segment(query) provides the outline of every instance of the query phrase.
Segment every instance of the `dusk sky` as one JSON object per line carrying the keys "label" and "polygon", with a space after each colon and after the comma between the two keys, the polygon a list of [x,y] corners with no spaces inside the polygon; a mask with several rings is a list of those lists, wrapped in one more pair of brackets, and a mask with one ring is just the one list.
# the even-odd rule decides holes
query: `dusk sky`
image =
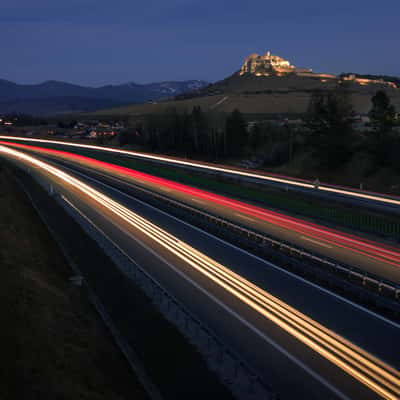
{"label": "dusk sky", "polygon": [[400,0],[336,0],[329,3],[323,0],[274,2],[263,0],[240,1],[204,0],[149,0],[145,1],[121,0],[0,0],[0,43],[1,49],[0,78],[23,83],[35,83],[52,79],[93,86],[133,81],[141,83],[165,80],[203,79],[210,81],[219,80],[239,69],[244,57],[253,52],[263,53],[267,50],[286,58],[299,67],[309,67],[320,72],[355,72],[394,75],[400,76]]}

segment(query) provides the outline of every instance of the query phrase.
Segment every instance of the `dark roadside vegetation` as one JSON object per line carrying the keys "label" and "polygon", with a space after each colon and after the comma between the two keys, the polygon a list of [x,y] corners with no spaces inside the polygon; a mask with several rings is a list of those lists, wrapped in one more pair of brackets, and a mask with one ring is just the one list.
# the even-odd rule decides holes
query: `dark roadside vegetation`
{"label": "dark roadside vegetation", "polygon": [[[377,91],[371,100],[368,124],[357,127],[350,93],[343,86],[337,89],[326,91],[315,91],[311,96],[308,111],[302,118],[302,124],[293,126],[289,124],[274,125],[267,121],[256,122],[249,126],[244,115],[237,109],[225,117],[205,113],[197,106],[190,113],[179,114],[173,109],[165,115],[148,115],[138,124],[133,132],[122,132],[119,136],[119,146],[138,146],[147,151],[171,154],[214,161],[237,159],[255,160],[261,167],[271,171],[309,179],[317,179],[331,183],[352,186],[396,195],[400,195],[400,118],[385,91]],[[398,240],[400,236],[400,222],[397,217],[381,215],[364,210],[312,199],[299,195],[294,195],[247,185],[223,182],[196,174],[173,170],[165,167],[157,169],[135,162],[141,170],[222,193],[258,202],[267,206],[292,212],[332,224]]]}
{"label": "dark roadside vegetation", "polygon": [[[94,291],[101,301],[106,311],[112,318],[114,324],[131,348],[135,351],[151,380],[165,399],[201,399],[206,398],[231,399],[231,396],[227,390],[208,369],[203,359],[191,344],[178,332],[176,328],[163,317],[142,290],[120,272],[100,248],[43,189],[28,176],[20,171],[12,170],[22,182],[44,214],[50,226],[57,234],[73,260],[78,266]],[[115,374],[123,375],[116,366],[110,362],[105,364],[110,370],[103,383],[113,389],[115,385],[122,387]],[[132,398],[144,398],[143,394],[135,390],[135,377],[131,375],[128,382],[133,386],[132,390],[129,386],[117,399]],[[82,376],[82,382],[92,382],[91,371],[86,362],[76,368],[75,374]],[[49,373],[43,377],[43,382],[58,382],[58,376],[52,374],[53,369],[49,369]],[[123,356],[115,346],[110,352],[117,359]],[[48,398],[91,398],[71,395],[64,396]],[[70,365],[69,354],[64,354],[63,363]],[[54,247],[54,243],[48,238],[51,243],[44,242],[45,250],[50,245]],[[85,344],[91,339],[83,335],[81,341]],[[85,318],[87,310],[81,310],[81,318]],[[114,398],[106,393],[103,398]],[[40,220],[31,225],[40,225]],[[96,359],[93,364],[98,363],[102,360]],[[60,394],[64,393],[64,388],[60,388]],[[69,380],[65,385],[72,385]],[[9,215],[14,215],[15,209]],[[9,251],[19,251],[15,248]],[[37,255],[38,260],[43,256]],[[13,376],[11,370],[9,377]],[[68,279],[68,273],[64,280]]]}
{"label": "dark roadside vegetation", "polygon": [[84,289],[72,285],[69,281],[71,271],[59,249],[27,199],[8,171],[0,163],[0,264],[1,268],[0,297],[1,338],[0,345],[0,396],[1,400],[46,399],[89,399],[93,400],[108,399],[147,399],[146,395],[96,312],[87,299]]}
{"label": "dark roadside vegetation", "polygon": [[[353,108],[351,94],[344,87],[333,90],[315,91],[311,96],[307,114],[298,116],[298,123],[293,124],[282,116],[277,121],[265,119],[251,121],[251,116],[244,115],[237,109],[228,115],[202,111],[200,107],[194,107],[191,112],[178,113],[174,108],[162,114],[145,115],[129,128],[119,134],[118,146],[128,146],[150,152],[175,155],[196,159],[225,163],[243,160],[253,160],[257,168],[307,179],[317,179],[329,183],[357,187],[361,184],[363,189],[395,194],[400,194],[400,157],[400,120],[385,91],[378,91],[371,99],[371,108],[368,116],[369,122],[361,123]],[[99,137],[98,141],[102,144],[103,138]]]}
{"label": "dark roadside vegetation", "polygon": [[[396,195],[400,193],[400,121],[395,109],[384,91],[379,91],[372,97],[368,123],[357,128],[350,94],[344,87],[328,91],[315,91],[311,97],[307,113],[303,116],[300,124],[292,125],[288,122],[278,125],[266,120],[249,122],[248,117],[236,110],[229,115],[203,112],[200,107],[195,107],[191,112],[179,113],[173,109],[161,114],[145,115],[138,119],[130,122],[130,127],[119,132],[118,136],[110,141],[103,135],[98,136],[97,143],[217,162],[237,162],[244,159],[254,161],[259,168],[296,177],[315,179],[325,182],[339,184]],[[395,240],[400,240],[400,220],[396,217],[298,194],[249,184],[235,182],[225,178],[165,166],[161,167],[150,163],[111,155],[69,148],[67,150],[209,190],[257,203],[264,206],[310,218],[317,221]],[[57,146],[45,145],[49,147],[61,148]]]}
{"label": "dark roadside vegetation", "polygon": [[[400,121],[399,112],[391,103],[390,98],[384,90],[377,91],[371,98],[369,115],[355,115],[351,90],[343,85],[335,89],[315,90],[311,94],[307,112],[303,114],[272,115],[242,114],[238,109],[229,114],[213,111],[204,112],[200,106],[184,111],[170,108],[163,112],[122,117],[124,128],[115,136],[103,135],[100,131],[94,141],[101,144],[220,163],[232,163],[295,177],[342,185],[396,195],[400,195]],[[4,127],[2,131],[22,135],[25,127],[30,126],[33,131],[39,126],[49,127],[46,131],[58,132],[64,137],[70,135],[74,137],[73,128],[81,118],[77,115],[46,119],[20,115],[14,122],[14,128]],[[82,116],[81,120],[87,122],[87,117]]]}

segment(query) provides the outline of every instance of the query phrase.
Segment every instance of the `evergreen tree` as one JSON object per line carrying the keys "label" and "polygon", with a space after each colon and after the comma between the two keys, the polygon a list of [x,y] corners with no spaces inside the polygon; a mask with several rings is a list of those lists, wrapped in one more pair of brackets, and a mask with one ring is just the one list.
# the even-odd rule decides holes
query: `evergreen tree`
{"label": "evergreen tree", "polygon": [[306,124],[310,131],[310,143],[314,149],[314,154],[321,166],[328,167],[336,167],[347,161],[352,152],[353,134],[352,124],[354,112],[347,92],[340,90],[325,92],[315,92],[311,97],[306,120]]}
{"label": "evergreen tree", "polygon": [[239,156],[243,154],[244,148],[247,142],[247,125],[245,121],[241,112],[237,108],[227,117],[225,126],[226,136],[226,149],[228,153],[228,156]]}
{"label": "evergreen tree", "polygon": [[392,128],[395,123],[395,109],[393,105],[391,105],[390,100],[385,91],[380,90],[371,98],[372,106],[369,115],[374,133],[369,139],[368,144],[369,152],[373,157],[377,165],[377,167],[387,165],[398,165],[398,154],[399,142],[397,137],[396,139],[392,133]]}
{"label": "evergreen tree", "polygon": [[396,114],[395,109],[385,91],[380,90],[371,98],[372,106],[369,115],[374,130],[377,134],[379,140],[382,140],[383,135],[391,131],[393,126],[395,122],[395,118]]}
{"label": "evergreen tree", "polygon": [[193,137],[194,153],[203,155],[210,151],[211,146],[210,143],[210,136],[207,131],[208,131],[207,122],[206,118],[200,106],[194,106],[191,115],[191,133]]}

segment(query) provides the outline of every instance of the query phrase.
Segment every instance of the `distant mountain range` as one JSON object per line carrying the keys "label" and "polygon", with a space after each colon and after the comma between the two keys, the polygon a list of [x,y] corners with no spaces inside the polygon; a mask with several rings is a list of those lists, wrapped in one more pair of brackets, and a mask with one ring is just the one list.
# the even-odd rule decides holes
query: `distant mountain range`
{"label": "distant mountain range", "polygon": [[108,85],[96,88],[77,85],[59,81],[48,81],[38,84],[19,84],[5,80],[0,80],[0,113],[4,114],[8,113],[49,114],[76,112],[85,112],[127,104],[138,103],[176,96],[188,92],[194,92],[206,86],[207,82],[199,80],[177,81],[169,81],[146,84],[129,83],[118,85]]}

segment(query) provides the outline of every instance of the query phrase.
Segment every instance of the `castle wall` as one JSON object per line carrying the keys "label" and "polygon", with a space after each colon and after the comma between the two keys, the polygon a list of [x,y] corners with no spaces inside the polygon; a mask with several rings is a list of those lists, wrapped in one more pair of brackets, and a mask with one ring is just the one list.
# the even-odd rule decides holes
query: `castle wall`
{"label": "castle wall", "polygon": [[[240,75],[251,74],[257,76],[269,76],[273,75],[280,76],[284,76],[290,73],[294,73],[301,77],[307,77],[320,79],[323,82],[327,82],[340,79],[338,76],[332,74],[320,73],[314,73],[312,69],[304,68],[297,68],[288,61],[267,51],[264,55],[259,55],[255,53],[251,54],[245,59],[244,63],[239,72]],[[349,81],[354,82],[362,86],[365,86],[373,84],[379,84],[396,89],[397,85],[394,83],[381,80],[375,80],[358,78],[353,74],[341,78],[342,81]]]}

